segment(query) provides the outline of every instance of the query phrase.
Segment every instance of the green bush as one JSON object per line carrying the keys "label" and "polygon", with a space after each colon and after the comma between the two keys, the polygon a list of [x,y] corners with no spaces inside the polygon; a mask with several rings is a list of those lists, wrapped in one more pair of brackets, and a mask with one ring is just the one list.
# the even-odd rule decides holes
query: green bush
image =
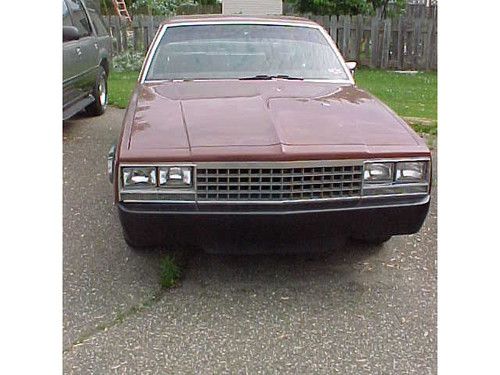
{"label": "green bush", "polygon": [[164,15],[170,15],[175,14],[178,7],[184,5],[194,5],[196,2],[193,0],[134,0],[131,5],[130,10],[135,14],[141,14]]}
{"label": "green bush", "polygon": [[120,72],[139,71],[141,67],[144,60],[144,55],[142,52],[132,51],[129,51],[122,53],[113,57],[113,68],[116,72]]}

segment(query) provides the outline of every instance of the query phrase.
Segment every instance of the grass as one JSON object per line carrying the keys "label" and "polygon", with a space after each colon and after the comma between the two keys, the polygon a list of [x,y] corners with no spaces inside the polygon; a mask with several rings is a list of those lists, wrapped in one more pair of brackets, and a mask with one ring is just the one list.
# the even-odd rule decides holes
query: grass
{"label": "grass", "polygon": [[356,81],[358,86],[370,92],[388,105],[402,117],[421,118],[433,120],[437,121],[437,74],[432,72],[425,72],[414,74],[402,74],[388,71],[365,69],[359,69],[356,73]]}
{"label": "grass", "polygon": [[[356,71],[356,81],[358,86],[370,92],[384,102],[407,121],[417,132],[435,136],[437,132],[437,74],[432,72],[425,72],[414,74],[401,74],[390,71],[376,70],[361,68]],[[109,78],[109,103],[120,108],[126,108],[138,76],[139,72],[112,72]]]}
{"label": "grass", "polygon": [[160,283],[163,288],[169,288],[175,285],[180,278],[181,274],[181,270],[175,260],[172,256],[166,256],[161,260],[160,265],[161,272],[160,279]]}
{"label": "grass", "polygon": [[112,71],[109,77],[108,82],[109,104],[116,106],[120,108],[126,108],[128,104],[131,95],[136,83],[139,73],[135,71],[129,72],[116,72]]}

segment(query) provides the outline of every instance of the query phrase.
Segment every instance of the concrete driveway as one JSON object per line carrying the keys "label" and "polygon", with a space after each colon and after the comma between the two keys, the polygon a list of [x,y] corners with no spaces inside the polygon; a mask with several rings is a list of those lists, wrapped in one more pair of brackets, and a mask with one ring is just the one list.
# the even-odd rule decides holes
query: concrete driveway
{"label": "concrete driveway", "polygon": [[159,261],[165,252],[133,252],[124,242],[106,174],[106,153],[120,132],[124,110],[109,108],[104,116],[93,118],[81,116],[66,122],[63,129],[64,142],[64,297],[64,372],[68,374],[248,373],[433,374],[437,372],[436,336],[437,314],[436,236],[437,232],[436,191],[434,187],[431,209],[423,229],[416,235],[395,237],[380,248],[352,244],[323,258],[311,259],[306,256],[220,256],[195,253],[188,258],[181,285],[163,292],[159,286]]}

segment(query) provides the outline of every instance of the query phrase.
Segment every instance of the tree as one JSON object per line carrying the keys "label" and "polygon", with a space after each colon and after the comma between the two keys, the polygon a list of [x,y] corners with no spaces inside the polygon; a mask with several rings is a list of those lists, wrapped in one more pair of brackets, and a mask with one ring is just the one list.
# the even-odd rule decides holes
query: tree
{"label": "tree", "polygon": [[180,6],[185,5],[190,5],[194,4],[194,0],[133,0],[130,9],[138,13],[145,12],[149,14],[158,15],[168,15],[175,14],[176,9]]}
{"label": "tree", "polygon": [[[193,5],[197,3],[215,3],[216,0],[166,0],[125,0],[129,12],[136,14],[168,15],[173,14],[179,6],[186,5]],[[101,11],[105,14],[109,13],[114,14],[114,8],[112,0],[100,0],[101,6]]]}
{"label": "tree", "polygon": [[[113,1],[111,0],[94,0],[95,2],[100,3],[101,7],[101,12],[104,14],[114,14],[114,10]],[[126,5],[129,10],[131,6],[132,5],[134,0],[125,0]]]}
{"label": "tree", "polygon": [[[298,12],[303,13],[310,13],[324,15],[346,15],[369,14],[373,14],[377,8],[382,8],[384,18],[388,13],[388,5],[391,0],[292,0]],[[390,2],[395,4],[395,9],[398,10],[403,9],[406,3],[406,0],[393,0]]]}

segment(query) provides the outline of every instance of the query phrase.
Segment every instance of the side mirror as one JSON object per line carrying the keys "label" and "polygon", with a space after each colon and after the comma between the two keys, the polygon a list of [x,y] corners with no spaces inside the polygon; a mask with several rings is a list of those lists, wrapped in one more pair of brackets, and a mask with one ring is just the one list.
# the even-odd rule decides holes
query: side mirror
{"label": "side mirror", "polygon": [[357,66],[357,62],[351,61],[350,62],[346,62],[346,64],[352,75],[354,78],[355,71]]}
{"label": "side mirror", "polygon": [[78,29],[76,27],[72,26],[63,26],[63,42],[78,40],[80,37],[80,33]]}

